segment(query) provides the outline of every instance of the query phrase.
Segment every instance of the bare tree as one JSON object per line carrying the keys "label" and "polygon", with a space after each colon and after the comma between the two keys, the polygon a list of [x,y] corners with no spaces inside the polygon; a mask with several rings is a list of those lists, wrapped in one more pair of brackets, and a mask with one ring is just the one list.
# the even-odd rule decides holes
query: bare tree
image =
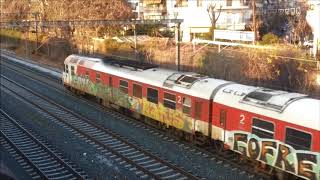
{"label": "bare tree", "polygon": [[26,20],[29,18],[30,14],[30,4],[29,0],[3,0],[1,3],[1,10],[0,8],[1,13],[5,13],[1,16],[1,20],[8,21],[17,21]]}
{"label": "bare tree", "polygon": [[310,34],[312,32],[310,27],[307,22],[306,18],[306,14],[308,6],[305,4],[301,4],[301,13],[298,15],[290,15],[286,17],[289,28],[291,31],[291,36],[293,36],[295,40],[301,42],[299,43],[303,43],[303,38]]}
{"label": "bare tree", "polygon": [[252,23],[249,24],[249,27],[251,31],[254,31],[255,40],[259,39],[261,37],[259,37],[261,34],[260,35],[259,31],[263,24],[263,21],[261,15],[256,13],[256,14],[252,16]]}
{"label": "bare tree", "polygon": [[214,40],[214,31],[216,27],[216,22],[217,22],[219,18],[221,13],[222,6],[221,4],[218,10],[218,14],[216,16],[217,11],[216,13],[217,4],[212,4],[212,3],[208,5],[207,10],[211,23],[210,32],[212,35],[212,40]]}

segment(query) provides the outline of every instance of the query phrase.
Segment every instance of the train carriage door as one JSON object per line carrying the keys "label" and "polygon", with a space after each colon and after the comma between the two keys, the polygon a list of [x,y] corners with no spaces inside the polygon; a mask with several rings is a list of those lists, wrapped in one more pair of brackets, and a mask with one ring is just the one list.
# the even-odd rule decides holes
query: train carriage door
{"label": "train carriage door", "polygon": [[113,85],[112,81],[113,79],[111,75],[109,77],[109,90],[110,94],[108,95],[110,95],[110,99],[112,99],[113,95]]}
{"label": "train carriage door", "polygon": [[225,109],[220,109],[220,116],[219,120],[220,126],[223,130],[223,131],[221,135],[221,140],[224,141],[225,141],[226,133],[227,116],[227,110]]}
{"label": "train carriage door", "polygon": [[71,76],[74,76],[75,74],[75,67],[76,66],[72,65],[70,67]]}
{"label": "train carriage door", "polygon": [[75,71],[76,73],[75,66],[76,65],[70,65],[70,75],[69,73],[70,77],[69,75],[71,81],[73,84],[77,84],[77,77]]}
{"label": "train carriage door", "polygon": [[62,74],[64,74],[63,78],[64,76],[64,81],[65,83],[70,84],[70,77],[69,72],[70,72],[68,64],[65,64],[64,67],[64,73]]}

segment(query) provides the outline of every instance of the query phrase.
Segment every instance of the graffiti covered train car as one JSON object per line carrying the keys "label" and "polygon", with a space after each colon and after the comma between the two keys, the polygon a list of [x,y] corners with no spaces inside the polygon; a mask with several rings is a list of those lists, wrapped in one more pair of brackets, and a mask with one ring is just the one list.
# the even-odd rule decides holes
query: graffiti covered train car
{"label": "graffiti covered train car", "polygon": [[153,65],[131,61],[123,61],[74,55],[70,55],[65,61],[65,66],[63,74],[63,82],[66,87],[78,93],[93,95],[104,105],[129,110],[136,117],[152,120],[165,128],[177,130],[177,135],[205,144],[208,140],[223,144],[223,148],[228,148],[258,161],[307,179],[320,179],[320,101],[301,94],[243,85],[227,81],[212,78],[189,72],[180,72],[159,68]]}

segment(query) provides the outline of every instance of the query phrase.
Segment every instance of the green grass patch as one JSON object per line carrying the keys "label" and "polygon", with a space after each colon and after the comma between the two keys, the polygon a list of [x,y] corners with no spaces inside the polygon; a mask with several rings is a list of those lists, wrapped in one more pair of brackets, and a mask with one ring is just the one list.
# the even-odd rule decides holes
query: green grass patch
{"label": "green grass patch", "polygon": [[18,39],[22,39],[23,35],[23,33],[19,31],[15,30],[7,29],[0,29],[0,36],[3,36],[9,38]]}

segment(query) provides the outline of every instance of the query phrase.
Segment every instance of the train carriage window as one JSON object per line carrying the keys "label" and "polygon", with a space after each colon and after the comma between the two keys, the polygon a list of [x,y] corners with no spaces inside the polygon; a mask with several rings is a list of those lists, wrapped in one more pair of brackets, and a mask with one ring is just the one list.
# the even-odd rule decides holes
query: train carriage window
{"label": "train carriage window", "polygon": [[138,98],[142,98],[142,86],[137,84],[133,84],[133,96]]}
{"label": "train carriage window", "polygon": [[183,105],[182,109],[183,113],[188,114],[186,115],[191,115],[191,98],[187,97],[184,97],[183,100]]}
{"label": "train carriage window", "polygon": [[85,78],[88,79],[89,79],[89,71],[86,70],[85,74]]}
{"label": "train carriage window", "polygon": [[202,109],[202,102],[198,101],[197,101],[195,103],[195,118],[197,119],[201,119]]}
{"label": "train carriage window", "polygon": [[128,82],[124,80],[120,80],[120,88],[119,86],[120,91],[121,91],[126,94],[128,94]]}
{"label": "train carriage window", "polygon": [[151,88],[147,88],[147,99],[148,101],[153,103],[158,104],[158,90]]}
{"label": "train carriage window", "polygon": [[286,139],[285,143],[290,145],[297,150],[310,150],[311,148],[311,138],[312,140],[311,134],[306,133],[301,131],[290,128],[286,128]]}
{"label": "train carriage window", "polygon": [[273,123],[262,120],[257,118],[253,118],[252,127],[252,133],[256,135],[261,138],[266,138],[273,139],[274,137],[274,127]]}
{"label": "train carriage window", "polygon": [[75,75],[75,70],[74,66],[71,66],[71,75]]}
{"label": "train carriage window", "polygon": [[96,83],[101,83],[101,77],[99,73],[96,73]]}
{"label": "train carriage window", "polygon": [[68,65],[65,65],[64,68],[64,70],[67,74],[69,72]]}
{"label": "train carriage window", "polygon": [[168,108],[172,109],[176,109],[176,96],[173,94],[168,93],[164,92],[164,103],[163,105]]}

